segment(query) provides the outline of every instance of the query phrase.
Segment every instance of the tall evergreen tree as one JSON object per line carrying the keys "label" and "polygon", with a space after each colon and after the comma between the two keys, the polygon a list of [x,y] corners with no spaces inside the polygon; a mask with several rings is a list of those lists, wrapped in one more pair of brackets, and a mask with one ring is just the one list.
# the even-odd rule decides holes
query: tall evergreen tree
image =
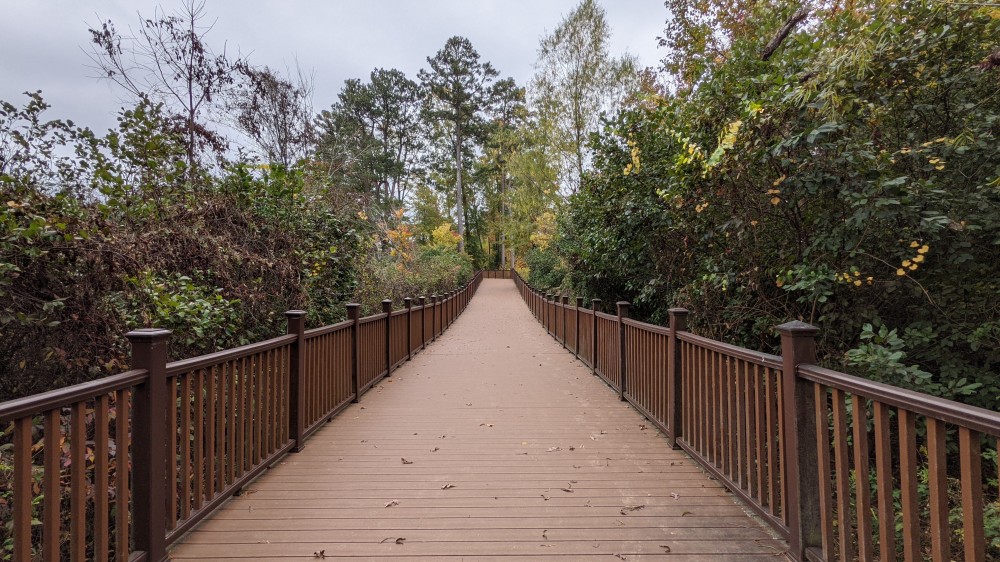
{"label": "tall evergreen tree", "polygon": [[455,160],[456,183],[455,187],[456,203],[456,220],[460,237],[459,251],[465,250],[467,204],[463,183],[463,160],[469,144],[481,138],[483,120],[481,114],[489,102],[490,86],[498,74],[489,62],[483,62],[469,40],[463,37],[456,36],[449,39],[441,50],[433,57],[428,57],[429,69],[420,71],[419,77],[428,94],[424,115],[429,121],[446,121],[451,128],[449,141]]}
{"label": "tall evergreen tree", "polygon": [[334,176],[349,185],[373,195],[378,205],[389,210],[397,209],[407,197],[413,185],[412,179],[417,172],[417,161],[423,147],[422,125],[420,116],[422,95],[419,85],[399,70],[376,69],[371,73],[369,82],[352,79],[346,81],[336,103],[318,117],[321,134],[319,150],[321,157],[330,161]]}

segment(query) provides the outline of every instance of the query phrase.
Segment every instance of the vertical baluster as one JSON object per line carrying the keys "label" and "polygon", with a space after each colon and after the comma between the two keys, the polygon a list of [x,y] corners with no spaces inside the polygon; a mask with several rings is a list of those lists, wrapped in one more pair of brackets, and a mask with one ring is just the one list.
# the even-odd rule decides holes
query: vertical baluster
{"label": "vertical baluster", "polygon": [[980,434],[966,427],[959,427],[959,436],[961,475],[963,535],[965,562],[980,562],[985,561],[984,515],[983,510],[982,448]]}
{"label": "vertical baluster", "polygon": [[895,536],[895,521],[893,499],[894,486],[891,443],[890,415],[889,408],[884,404],[875,400],[873,407],[875,439],[875,459],[877,483],[877,493],[879,528],[879,545],[880,557],[883,562],[891,562],[896,559]]}
{"label": "vertical baluster", "polygon": [[61,520],[60,513],[61,496],[60,481],[60,461],[62,432],[60,410],[54,409],[45,413],[44,432],[43,513],[43,540],[42,557],[48,562],[58,562],[60,557]]}
{"label": "vertical baluster", "polygon": [[33,469],[32,452],[33,447],[32,436],[32,417],[16,418],[14,425],[14,430],[13,503],[13,527],[12,531],[14,561],[31,560],[32,556],[31,529],[33,517],[33,506],[32,473]]}
{"label": "vertical baluster", "polygon": [[167,504],[167,529],[172,530],[176,525],[178,509],[178,493],[177,489],[178,469],[178,433],[179,429],[178,418],[177,377],[168,377],[166,384],[168,390],[167,403],[167,457],[168,461],[166,466],[167,474],[167,490],[166,494]]}
{"label": "vertical baluster", "polygon": [[950,562],[950,530],[948,518],[949,508],[948,498],[946,431],[944,422],[933,418],[927,418],[928,482],[930,498],[931,555],[934,562]]}
{"label": "vertical baluster", "polygon": [[867,424],[868,415],[865,398],[856,394],[852,396],[855,475],[855,495],[858,538],[858,555],[860,560],[873,560],[875,556],[872,541],[871,490],[869,476],[869,442]]}
{"label": "vertical baluster", "polygon": [[181,382],[180,387],[180,404],[181,408],[180,431],[180,496],[180,515],[181,519],[185,519],[190,515],[192,507],[192,479],[191,468],[192,464],[191,411],[192,394],[191,381],[192,373],[183,373],[178,376]]}
{"label": "vertical baluster", "polygon": [[[109,542],[110,533],[109,516],[109,474],[110,444],[109,433],[110,416],[109,397],[106,393],[97,397],[95,402],[94,419],[95,430],[94,441],[94,559],[98,561],[107,561],[110,555]],[[15,555],[15,560],[21,559]]]}
{"label": "vertical baluster", "polygon": [[227,478],[226,482],[229,486],[235,482],[237,458],[236,451],[237,436],[236,413],[240,406],[237,394],[236,381],[237,375],[235,362],[227,362],[226,367],[226,371],[228,386],[228,403],[227,410],[228,414],[227,437]]}
{"label": "vertical baluster", "polygon": [[834,457],[835,461],[838,532],[840,559],[845,561],[854,559],[854,552],[853,545],[854,539],[851,522],[850,472],[846,416],[846,404],[844,392],[835,388],[832,391],[833,399]]}
{"label": "vertical baluster", "polygon": [[834,561],[833,506],[833,499],[831,479],[831,466],[829,418],[828,406],[829,402],[827,389],[819,383],[813,383],[815,395],[814,402],[816,430],[817,434],[817,466],[819,490],[819,509],[821,516],[820,532],[821,536],[821,546],[824,559],[828,561]]}
{"label": "vertical baluster", "polygon": [[71,545],[70,552],[71,560],[81,562],[85,560],[87,543],[86,530],[87,512],[86,467],[86,434],[85,413],[86,403],[81,400],[72,405],[70,423],[70,493],[71,497],[70,510],[70,525]]}
{"label": "vertical baluster", "polygon": [[129,539],[131,522],[130,497],[129,451],[131,447],[130,434],[129,430],[131,414],[130,401],[131,391],[121,390],[116,393],[115,402],[116,415],[115,424],[115,523],[116,530],[115,545],[116,559],[120,562],[127,562],[130,557]]}
{"label": "vertical baluster", "polygon": [[206,427],[205,436],[206,440],[205,451],[205,501],[211,500],[215,494],[216,452],[216,439],[218,432],[216,410],[221,404],[217,404],[216,379],[216,369],[214,365],[205,369],[206,381]]}
{"label": "vertical baluster", "polygon": [[907,410],[900,408],[898,412],[900,459],[900,482],[903,528],[903,537],[904,557],[906,562],[918,562],[921,558],[920,535],[921,535],[919,514],[920,506],[918,491],[917,456],[918,451],[915,415]]}
{"label": "vertical baluster", "polygon": [[192,509],[197,510],[201,508],[205,494],[204,479],[205,470],[204,451],[205,406],[204,401],[205,377],[202,369],[197,369],[194,378],[194,418],[193,422],[194,438],[194,455],[193,469],[194,487]]}

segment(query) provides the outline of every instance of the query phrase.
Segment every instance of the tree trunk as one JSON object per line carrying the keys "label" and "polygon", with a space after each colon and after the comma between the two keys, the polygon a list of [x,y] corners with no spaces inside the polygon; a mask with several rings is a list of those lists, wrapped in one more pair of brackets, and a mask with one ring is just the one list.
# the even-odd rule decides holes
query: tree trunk
{"label": "tree trunk", "polygon": [[507,177],[506,176],[505,171],[502,171],[501,180],[500,223],[501,230],[500,237],[501,244],[500,269],[504,269],[506,262],[506,241],[505,237],[506,217],[506,202],[505,197]]}
{"label": "tree trunk", "polygon": [[456,186],[457,208],[457,222],[458,234],[460,239],[458,248],[459,254],[465,251],[465,219],[464,215],[465,208],[464,203],[462,179],[461,136],[460,128],[456,118],[455,143],[456,165]]}

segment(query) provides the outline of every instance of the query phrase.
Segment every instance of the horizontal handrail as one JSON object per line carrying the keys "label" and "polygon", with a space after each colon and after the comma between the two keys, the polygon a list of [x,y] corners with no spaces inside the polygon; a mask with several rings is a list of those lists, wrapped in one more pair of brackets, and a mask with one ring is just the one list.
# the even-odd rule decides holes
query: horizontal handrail
{"label": "horizontal handrail", "polygon": [[907,410],[915,414],[932,418],[987,434],[1000,437],[1000,413],[902,388],[850,375],[814,365],[799,365],[797,373],[799,377],[869,399],[877,400],[884,404]]}
{"label": "horizontal handrail", "polygon": [[[983,562],[996,551],[987,552],[984,489],[996,472],[981,466],[987,450],[1000,455],[1000,413],[857,377],[815,365],[816,328],[796,321],[776,327],[781,334],[781,356],[754,351],[687,332],[687,310],[670,309],[670,327],[646,324],[627,317],[627,303],[617,316],[597,311],[561,303],[566,297],[540,292],[514,273],[514,281],[530,311],[558,342],[566,333],[575,333],[575,344],[565,346],[666,435],[669,443],[688,452],[694,460],[750,506],[789,543],[788,556],[797,561],[897,559],[899,551],[914,561],[932,552],[935,560],[951,560],[952,542],[961,542],[965,561]],[[953,501],[956,482],[961,490],[961,502]],[[574,332],[563,328],[570,317],[576,324]],[[880,529],[873,531],[873,512]],[[901,508],[902,528],[896,530]]]}
{"label": "horizontal handrail", "polygon": [[101,395],[133,387],[144,382],[147,377],[147,371],[142,369],[136,369],[95,380],[22,398],[0,403],[0,423],[9,423],[19,418],[41,414],[54,409],[67,407],[75,403],[91,400]]}
{"label": "horizontal handrail", "polygon": [[774,355],[754,351],[697,335],[689,332],[677,332],[678,339],[710,350],[719,352],[729,356],[734,357],[755,363],[769,368],[782,369],[782,358]]}
{"label": "horizontal handrail", "polygon": [[353,325],[353,321],[349,320],[346,320],[341,322],[321,327],[304,331],[305,338],[309,339],[346,329]]}
{"label": "horizontal handrail", "polygon": [[295,340],[295,335],[285,335],[271,339],[192,358],[185,359],[167,363],[166,368],[167,377],[219,364],[244,357],[278,348]]}
{"label": "horizontal handrail", "polygon": [[[108,559],[113,545],[116,557],[161,562],[166,559],[166,547],[288,452],[301,450],[307,437],[372,386],[438,337],[470,303],[484,276],[478,271],[469,282],[445,295],[407,299],[405,308],[393,310],[391,301],[383,301],[383,313],[358,318],[359,305],[348,305],[349,320],[305,331],[305,311],[288,311],[288,333],[260,342],[168,363],[166,353],[169,330],[141,330],[129,333],[135,369],[82,384],[0,403],[0,423],[11,424],[13,431],[2,436],[13,441],[13,493],[11,530],[14,560],[28,559],[40,551],[45,559]],[[39,474],[38,457],[45,467],[41,491],[30,482]],[[92,470],[94,494],[79,491]],[[38,533],[34,520],[42,520],[43,533]]]}

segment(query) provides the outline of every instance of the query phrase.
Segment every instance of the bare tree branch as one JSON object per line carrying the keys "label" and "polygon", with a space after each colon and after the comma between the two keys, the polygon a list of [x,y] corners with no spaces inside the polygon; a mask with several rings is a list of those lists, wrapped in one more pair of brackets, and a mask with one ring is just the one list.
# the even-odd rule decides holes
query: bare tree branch
{"label": "bare tree branch", "polygon": [[783,41],[787,38],[791,31],[809,15],[810,11],[808,7],[802,6],[788,19],[778,32],[764,48],[761,53],[761,61],[767,61],[774,54]]}

